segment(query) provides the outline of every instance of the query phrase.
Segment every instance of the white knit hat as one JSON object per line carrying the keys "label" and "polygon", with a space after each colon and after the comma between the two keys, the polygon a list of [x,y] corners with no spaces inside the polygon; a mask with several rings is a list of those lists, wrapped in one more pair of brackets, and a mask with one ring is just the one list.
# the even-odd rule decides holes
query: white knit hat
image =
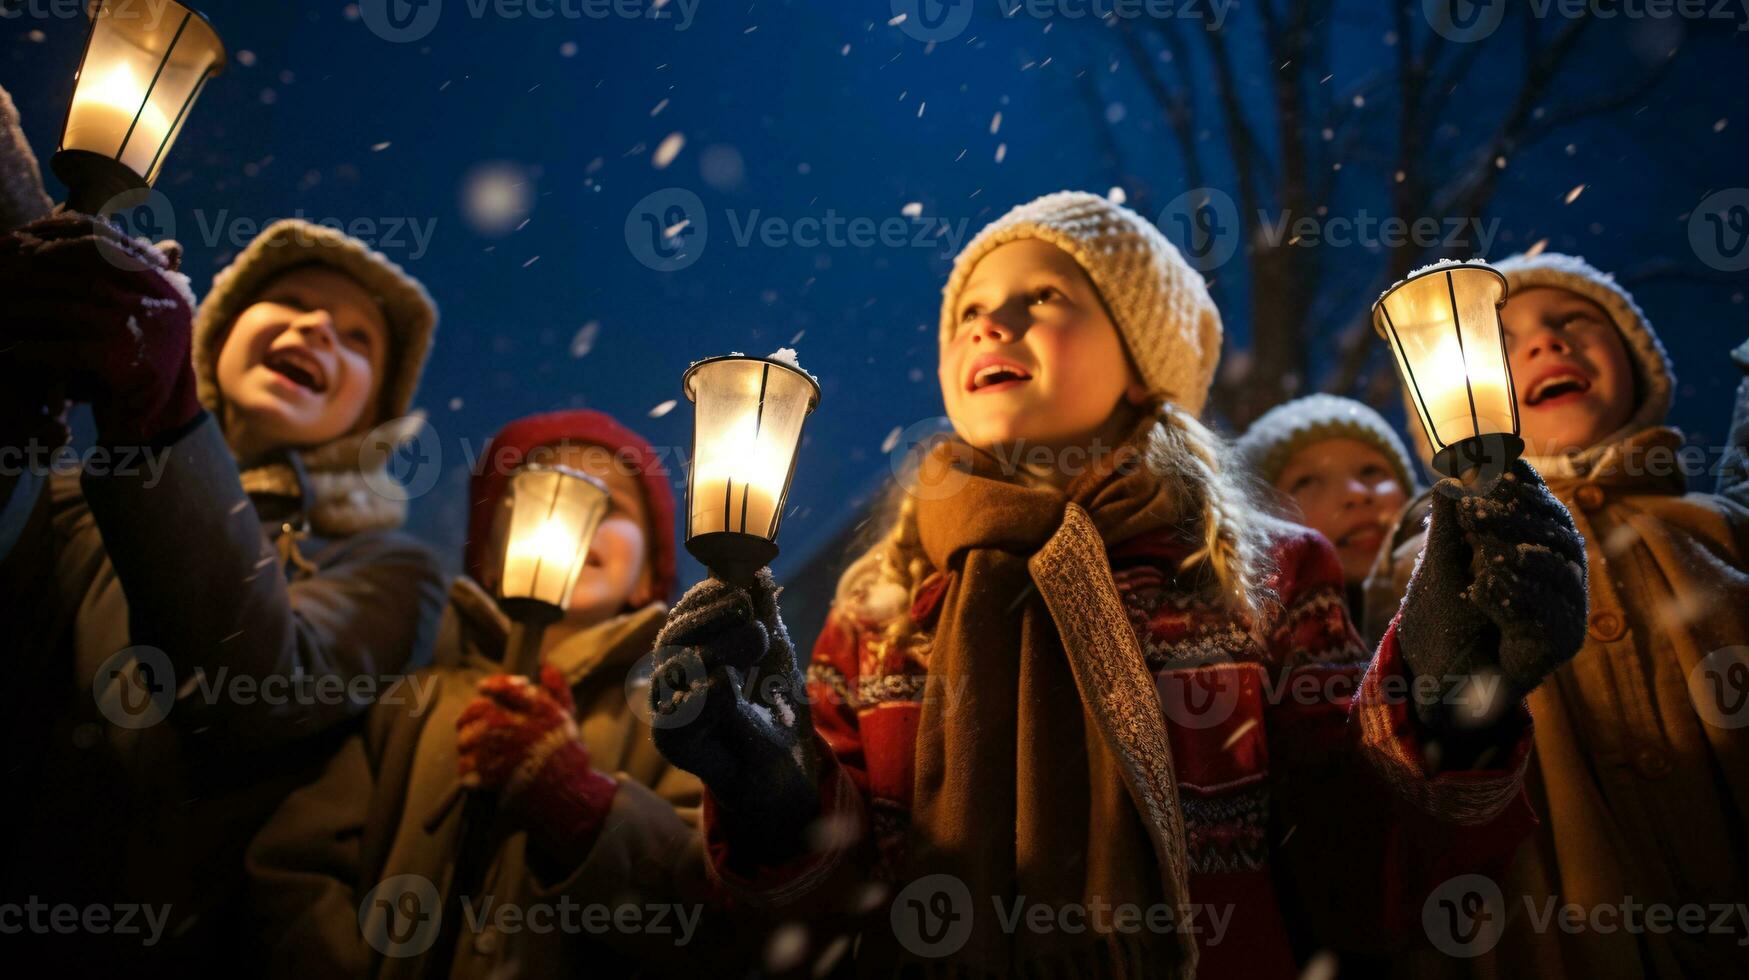
{"label": "white knit hat", "polygon": [[1193,415],[1202,412],[1220,355],[1222,332],[1221,318],[1201,276],[1155,226],[1131,210],[1091,193],[1063,190],[1016,207],[981,230],[958,255],[944,291],[940,317],[941,343],[945,345],[956,330],[958,299],[975,265],[997,246],[1024,239],[1042,240],[1068,253],[1086,273],[1104,301],[1131,358],[1152,393],[1167,398]]}
{"label": "white knit hat", "polygon": [[1313,394],[1275,407],[1257,419],[1234,444],[1235,451],[1250,470],[1265,482],[1273,484],[1295,453],[1314,443],[1335,439],[1353,439],[1374,447],[1388,460],[1405,491],[1412,494],[1417,486],[1413,464],[1404,443],[1386,420],[1369,406],[1355,400],[1327,394]]}
{"label": "white knit hat", "polygon": [[[1651,324],[1630,293],[1615,280],[1612,274],[1596,269],[1581,257],[1548,252],[1532,256],[1520,253],[1490,264],[1507,279],[1507,298],[1531,288],[1551,287],[1570,291],[1599,305],[1606,311],[1623,340],[1635,376],[1637,404],[1624,433],[1663,424],[1672,405],[1675,381],[1668,354]],[[1412,423],[1409,428],[1424,463],[1433,459],[1432,446],[1417,419],[1415,408],[1406,390],[1403,397]]]}
{"label": "white knit hat", "polygon": [[276,221],[255,238],[229,266],[218,273],[198,310],[194,327],[192,354],[200,402],[222,420],[222,399],[217,380],[217,356],[237,317],[274,277],[293,268],[311,264],[327,265],[355,280],[380,303],[389,330],[389,357],[384,380],[384,418],[405,415],[411,405],[437,323],[437,308],[423,286],[395,263],[362,242],[333,228],[295,219]]}

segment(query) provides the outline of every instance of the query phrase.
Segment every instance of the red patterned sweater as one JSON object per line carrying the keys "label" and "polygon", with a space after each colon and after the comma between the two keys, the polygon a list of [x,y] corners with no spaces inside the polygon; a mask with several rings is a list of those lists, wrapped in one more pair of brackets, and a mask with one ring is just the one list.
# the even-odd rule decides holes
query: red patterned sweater
{"label": "red patterned sweater", "polygon": [[[1347,616],[1337,555],[1321,535],[1284,523],[1274,549],[1272,588],[1281,603],[1260,644],[1233,614],[1175,588],[1172,575],[1187,546],[1169,533],[1131,540],[1109,551],[1113,575],[1158,687],[1174,756],[1185,826],[1202,977],[1296,976],[1298,964],[1318,948],[1380,953],[1419,935],[1426,896],[1452,875],[1498,869],[1534,822],[1520,785],[1530,743],[1528,714],[1519,708],[1522,736],[1494,769],[1428,775],[1399,685],[1407,683],[1393,624],[1370,659]],[[732,875],[711,800],[706,800],[707,842],[720,883],[743,900],[792,906],[790,915],[835,904],[824,894],[866,880],[887,880],[897,892],[912,792],[914,747],[923,695],[951,697],[954,679],[931,678],[925,666],[928,639],[947,581],[939,574],[921,588],[911,614],[921,629],[908,650],[895,650],[871,627],[834,615],[816,644],[807,676],[813,720],[823,746],[822,799],[827,820],[859,832],[831,834],[840,844],[750,878]]]}

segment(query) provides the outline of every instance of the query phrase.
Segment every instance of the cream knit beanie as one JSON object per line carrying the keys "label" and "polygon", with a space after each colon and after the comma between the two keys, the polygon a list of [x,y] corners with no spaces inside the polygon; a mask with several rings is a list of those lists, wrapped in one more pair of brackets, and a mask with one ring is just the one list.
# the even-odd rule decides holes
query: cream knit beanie
{"label": "cream knit beanie", "polygon": [[1131,358],[1152,393],[1167,398],[1194,416],[1202,413],[1220,354],[1222,331],[1221,317],[1200,276],[1155,226],[1131,210],[1092,193],[1065,191],[1049,194],[1015,208],[981,230],[958,255],[943,293],[940,317],[940,342],[945,345],[956,327],[959,296],[978,261],[1000,245],[1024,239],[1040,239],[1068,253],[1080,265],[1102,297]]}
{"label": "cream knit beanie", "polygon": [[[1615,281],[1614,276],[1590,265],[1582,257],[1546,252],[1532,256],[1518,254],[1490,264],[1507,279],[1507,299],[1527,289],[1546,287],[1564,289],[1592,301],[1605,310],[1622,338],[1635,375],[1637,402],[1634,413],[1618,435],[1624,435],[1664,423],[1672,405],[1675,380],[1667,352],[1641,308],[1628,291]],[[1423,462],[1429,462],[1434,454],[1407,393],[1403,393],[1411,422],[1409,428]],[[1560,460],[1532,458],[1533,464],[1546,477],[1562,475],[1567,468]]]}
{"label": "cream knit beanie", "polygon": [[1266,483],[1273,484],[1292,457],[1302,449],[1318,442],[1335,439],[1353,439],[1373,447],[1388,460],[1406,493],[1413,494],[1417,487],[1414,467],[1405,445],[1387,421],[1369,406],[1351,399],[1325,394],[1315,394],[1276,406],[1257,419],[1233,446],[1246,467]]}

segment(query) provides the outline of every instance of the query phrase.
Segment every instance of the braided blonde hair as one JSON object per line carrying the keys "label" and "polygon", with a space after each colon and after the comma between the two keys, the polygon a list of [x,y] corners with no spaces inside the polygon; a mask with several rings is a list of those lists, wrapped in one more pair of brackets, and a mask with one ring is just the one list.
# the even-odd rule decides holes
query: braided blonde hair
{"label": "braided blonde hair", "polygon": [[[1169,401],[1155,406],[1156,423],[1149,434],[1144,458],[1150,470],[1164,482],[1176,514],[1192,515],[1184,529],[1195,534],[1201,546],[1183,560],[1178,571],[1198,588],[1216,594],[1231,611],[1248,620],[1255,634],[1274,614],[1275,597],[1268,590],[1272,520],[1265,516],[1254,486],[1230,460],[1228,443],[1183,409]],[[922,548],[916,520],[917,499],[900,479],[894,483],[870,527],[876,528],[872,543],[844,570],[837,587],[834,607],[844,615],[880,628],[890,640],[901,640],[913,628],[908,613],[919,586],[935,571]]]}

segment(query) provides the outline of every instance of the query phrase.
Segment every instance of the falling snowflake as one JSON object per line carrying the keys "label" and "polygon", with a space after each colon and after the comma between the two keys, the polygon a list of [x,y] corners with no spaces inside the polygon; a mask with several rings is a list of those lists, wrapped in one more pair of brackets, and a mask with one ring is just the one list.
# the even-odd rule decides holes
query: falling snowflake
{"label": "falling snowflake", "polygon": [[385,141],[373,144],[371,148],[372,152],[381,152],[389,148],[393,144],[389,141]]}
{"label": "falling snowflake", "polygon": [[665,169],[678,155],[683,149],[685,142],[684,135],[679,132],[670,133],[659,145],[652,156],[652,166],[657,170]]}
{"label": "falling snowflake", "polygon": [[997,110],[994,114],[990,123],[989,131],[991,135],[996,135],[1000,129],[1003,117],[1001,112]]}
{"label": "falling snowflake", "polygon": [[994,162],[1001,163],[1006,157],[1007,147],[1005,142],[999,144],[994,155]]}
{"label": "falling snowflake", "polygon": [[1127,199],[1126,191],[1120,186],[1113,186],[1108,190],[1107,198],[1111,203],[1121,205],[1126,203]]}
{"label": "falling snowflake", "polygon": [[1573,187],[1564,197],[1564,203],[1569,205],[1579,198],[1588,185],[1582,183]]}
{"label": "falling snowflake", "polygon": [[651,408],[647,414],[651,418],[660,418],[665,416],[671,412],[678,404],[677,400],[673,399],[669,399],[658,404]]}
{"label": "falling snowflake", "polygon": [[592,320],[583,325],[572,339],[569,346],[570,356],[575,359],[580,359],[586,356],[591,352],[600,332],[600,321]]}
{"label": "falling snowflake", "polygon": [[919,217],[922,213],[923,207],[921,202],[909,202],[902,207],[901,214],[907,217],[914,218]]}
{"label": "falling snowflake", "polygon": [[476,167],[464,180],[462,205],[464,218],[477,233],[490,237],[502,236],[514,230],[531,212],[534,196],[532,181],[528,173],[518,165],[506,162],[493,162]]}

